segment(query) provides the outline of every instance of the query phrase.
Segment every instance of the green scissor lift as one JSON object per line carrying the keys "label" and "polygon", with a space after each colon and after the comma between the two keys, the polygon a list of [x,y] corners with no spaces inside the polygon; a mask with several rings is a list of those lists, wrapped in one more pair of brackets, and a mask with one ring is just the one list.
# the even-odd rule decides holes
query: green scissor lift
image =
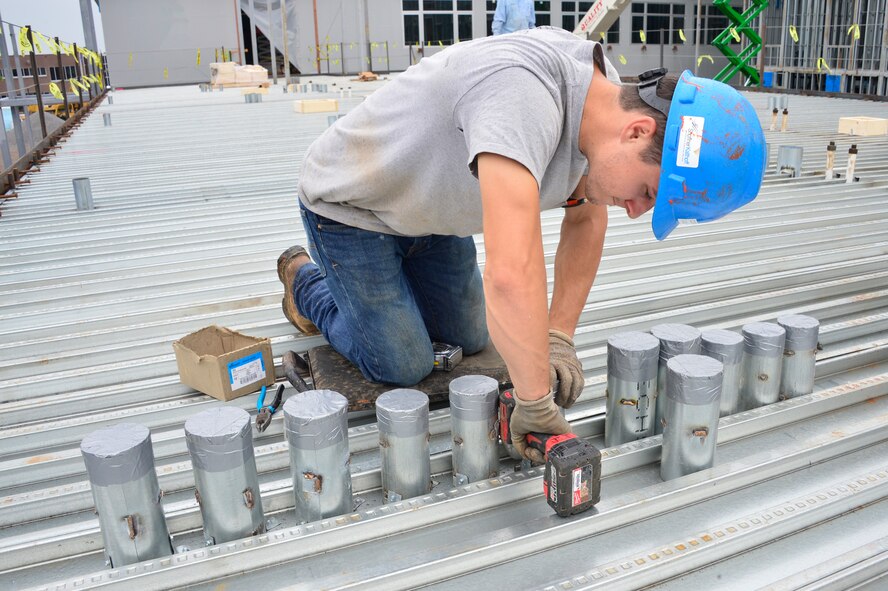
{"label": "green scissor lift", "polygon": [[[729,19],[732,24],[715,38],[712,43],[728,60],[729,64],[713,78],[718,81],[726,82],[736,74],[741,73],[746,77],[745,86],[755,86],[761,83],[759,72],[751,63],[752,59],[762,50],[762,39],[754,29],[750,26],[750,22],[761,14],[768,7],[768,0],[752,0],[751,4],[747,10],[741,14],[736,11],[730,4],[731,0],[714,0],[714,5]],[[744,34],[750,43],[737,54],[730,46],[731,39],[739,40]]]}

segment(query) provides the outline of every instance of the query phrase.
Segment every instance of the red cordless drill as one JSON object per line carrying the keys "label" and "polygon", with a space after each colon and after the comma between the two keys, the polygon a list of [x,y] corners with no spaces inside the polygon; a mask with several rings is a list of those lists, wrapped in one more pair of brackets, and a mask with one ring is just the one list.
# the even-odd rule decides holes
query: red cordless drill
{"label": "red cordless drill", "polygon": [[[544,454],[546,462],[543,480],[544,493],[548,503],[560,516],[564,517],[582,512],[595,505],[600,499],[601,467],[601,453],[596,447],[573,434],[552,435],[539,433],[528,433],[525,439],[528,445]],[[505,444],[511,445],[510,420],[516,404],[512,390],[505,390],[499,397],[499,409],[500,437]]]}

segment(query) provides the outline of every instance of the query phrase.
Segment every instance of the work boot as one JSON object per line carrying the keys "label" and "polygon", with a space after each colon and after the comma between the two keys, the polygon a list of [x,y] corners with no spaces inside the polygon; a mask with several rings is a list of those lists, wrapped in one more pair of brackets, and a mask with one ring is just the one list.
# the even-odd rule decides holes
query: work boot
{"label": "work boot", "polygon": [[297,309],[293,292],[293,286],[296,273],[304,264],[311,262],[310,256],[302,246],[292,246],[279,256],[277,263],[278,276],[284,287],[284,296],[282,300],[282,309],[285,316],[300,332],[307,336],[313,336],[321,333],[311,321],[300,314]]}

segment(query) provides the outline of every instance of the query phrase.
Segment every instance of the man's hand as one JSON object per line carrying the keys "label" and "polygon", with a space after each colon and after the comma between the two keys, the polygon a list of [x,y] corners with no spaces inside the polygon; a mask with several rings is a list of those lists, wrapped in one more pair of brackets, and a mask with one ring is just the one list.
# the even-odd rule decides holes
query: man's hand
{"label": "man's hand", "polygon": [[537,400],[529,401],[522,400],[515,392],[515,398],[516,406],[512,414],[510,425],[512,443],[516,449],[523,457],[536,463],[541,463],[545,461],[544,455],[539,451],[527,446],[525,437],[528,433],[535,432],[556,435],[570,433],[570,425],[561,414],[559,408],[555,405],[552,392]]}
{"label": "man's hand", "polygon": [[566,333],[553,329],[549,329],[550,367],[550,383],[553,388],[557,379],[559,383],[558,389],[554,394],[556,404],[565,408],[570,408],[582,392],[584,388],[584,380],[583,369],[577,355],[573,340]]}

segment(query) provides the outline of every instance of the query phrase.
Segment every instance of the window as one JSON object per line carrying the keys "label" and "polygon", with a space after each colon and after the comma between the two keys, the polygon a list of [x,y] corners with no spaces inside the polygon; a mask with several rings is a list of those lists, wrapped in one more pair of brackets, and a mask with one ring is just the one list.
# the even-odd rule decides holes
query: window
{"label": "window", "polygon": [[12,70],[13,77],[31,77],[32,73],[30,68],[22,68],[21,73],[16,69]]}
{"label": "window", "polygon": [[[684,5],[660,3],[643,3],[637,2],[632,4],[632,43],[646,43],[651,44],[670,43],[677,44],[681,42],[678,30],[684,28]],[[645,31],[646,41],[641,40],[641,31]],[[661,30],[664,36],[661,40]]]}
{"label": "window", "polygon": [[51,67],[50,70],[50,78],[54,81],[61,80],[60,73],[60,71],[58,67]]}
{"label": "window", "polygon": [[403,0],[402,5],[404,24],[404,39],[406,45],[418,45],[437,44],[449,45],[461,40],[468,40],[472,38],[472,0]]}
{"label": "window", "polygon": [[[716,6],[704,6],[701,19],[701,44],[711,44],[717,36],[730,27],[730,21]],[[731,35],[728,39],[729,43],[736,44],[737,42]],[[694,10],[694,23],[696,23],[697,10],[695,5]],[[742,7],[733,7],[736,11],[742,13]]]}
{"label": "window", "polygon": [[64,67],[65,73],[65,78],[69,79],[78,77],[77,76],[76,67],[74,66],[66,66]]}
{"label": "window", "polygon": [[44,77],[47,75],[46,68],[44,67],[38,67],[38,76],[40,77]]}
{"label": "window", "polygon": [[[595,2],[562,2],[562,28],[572,32],[583,18],[594,3]],[[619,44],[619,17],[607,32],[604,40],[599,36],[593,40],[614,44]]]}

